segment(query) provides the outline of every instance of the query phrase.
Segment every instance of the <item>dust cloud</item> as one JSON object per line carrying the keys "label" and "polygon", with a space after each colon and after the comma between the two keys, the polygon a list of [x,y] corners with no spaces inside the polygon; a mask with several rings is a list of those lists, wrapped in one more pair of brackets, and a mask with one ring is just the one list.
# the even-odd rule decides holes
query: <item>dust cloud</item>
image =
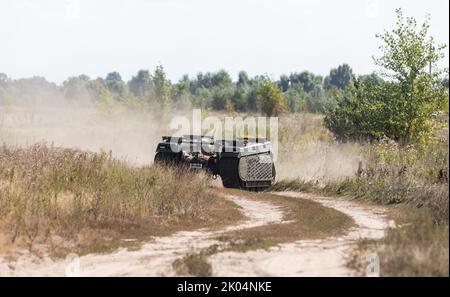
{"label": "dust cloud", "polygon": [[[297,147],[285,148],[280,151],[280,155],[277,164],[277,180],[299,178],[306,181],[327,181],[339,179],[352,176],[356,174],[361,156],[361,148],[358,144],[350,143],[345,144],[321,141],[313,141],[301,147]],[[280,146],[284,145],[281,142]]]}
{"label": "dust cloud", "polygon": [[[114,110],[106,110],[92,104],[81,104],[75,105],[61,102],[61,100],[54,100],[56,104],[39,104],[15,106],[0,106],[0,145],[27,146],[42,142],[57,147],[64,147],[95,152],[105,151],[111,153],[113,157],[126,161],[132,165],[138,166],[152,164],[156,147],[162,135],[171,135],[170,122],[175,114],[190,117],[192,111],[178,111],[171,115],[162,116],[156,112],[140,111],[131,111],[125,108],[114,108]],[[307,135],[302,144],[280,142],[276,167],[277,173],[277,180],[297,178],[309,181],[319,181],[332,180],[354,175],[357,171],[361,150],[358,144],[338,144],[328,140],[324,141],[310,139]],[[299,130],[297,126],[290,124],[292,128],[289,134],[291,139],[297,137],[294,131]],[[295,124],[308,123],[308,120],[300,120]],[[316,126],[309,129],[317,129]]]}
{"label": "dust cloud", "polygon": [[66,147],[95,152],[103,151],[110,152],[116,158],[123,159],[133,165],[144,165],[152,163],[156,146],[164,133],[168,132],[167,125],[156,115],[143,112],[131,112],[127,110],[116,110],[112,112],[106,112],[94,106],[77,106],[62,105],[58,106],[42,106],[0,107],[0,144],[19,146],[27,146],[42,142],[57,147]]}

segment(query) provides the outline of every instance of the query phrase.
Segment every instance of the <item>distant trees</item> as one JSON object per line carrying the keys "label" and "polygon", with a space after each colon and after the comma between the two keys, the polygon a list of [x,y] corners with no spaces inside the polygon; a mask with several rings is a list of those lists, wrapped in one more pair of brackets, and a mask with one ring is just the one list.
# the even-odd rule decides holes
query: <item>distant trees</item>
{"label": "distant trees", "polygon": [[193,103],[193,99],[191,95],[190,90],[191,82],[188,76],[189,75],[184,75],[180,80],[178,83],[172,85],[170,91],[171,98],[172,102],[172,107],[176,109],[185,109],[191,107]]}
{"label": "distant trees", "polygon": [[107,81],[122,82],[122,78],[120,74],[117,72],[110,72],[112,73],[108,73],[105,79]]}
{"label": "distant trees", "polygon": [[157,107],[163,110],[167,111],[171,107],[170,88],[170,81],[167,80],[164,70],[163,66],[159,65],[156,68],[151,78],[151,88],[153,100]]}
{"label": "distant trees", "polygon": [[382,42],[382,56],[374,60],[384,71],[381,76],[375,73],[357,76],[348,64],[343,64],[330,70],[329,74],[325,77],[306,71],[280,75],[279,80],[273,80],[264,75],[250,76],[246,71],[240,71],[235,82],[227,71],[198,73],[195,77],[184,76],[173,84],[167,77],[164,69],[160,64],[151,72],[147,70],[140,70],[126,83],[118,72],[110,72],[103,78],[92,79],[85,75],[70,77],[60,86],[48,82],[43,78],[38,77],[14,80],[0,73],[0,105],[14,100],[22,102],[37,102],[35,98],[65,98],[66,102],[96,104],[108,107],[119,105],[130,108],[149,109],[158,111],[161,115],[172,109],[189,108],[196,107],[206,109],[260,113],[270,116],[275,116],[287,112],[309,112],[325,114],[325,124],[339,140],[369,139],[374,140],[386,137],[406,143],[425,140],[431,135],[435,121],[431,120],[439,112],[448,112],[448,70],[438,70],[437,63],[443,56],[444,46],[436,45],[432,38],[428,37],[429,18],[419,27],[414,19],[403,17],[402,10],[397,10],[397,26],[394,30],[378,35]]}
{"label": "distant trees", "polygon": [[[131,77],[133,78],[128,83],[128,87],[130,91],[139,101],[152,108],[157,108],[168,111],[172,105],[173,98],[171,98],[172,85],[166,76],[163,66],[158,65],[152,74],[147,70],[139,70],[136,76]],[[188,86],[184,85],[184,90],[182,84],[177,86],[178,90],[174,88],[174,95],[177,99],[178,102]],[[118,78],[116,74],[114,77]]]}
{"label": "distant trees", "polygon": [[261,110],[265,115],[270,116],[276,116],[286,112],[286,106],[285,106],[283,94],[276,84],[267,79],[260,84],[255,90],[256,101],[260,104]]}
{"label": "distant trees", "polygon": [[29,78],[15,79],[9,78],[5,73],[0,73],[0,105],[14,104],[18,105],[25,104],[38,104],[45,101],[47,99],[60,99],[62,98],[60,87],[53,83],[47,82],[45,78],[36,76]]}
{"label": "distant trees", "polygon": [[325,79],[325,88],[328,89],[334,87],[342,90],[347,88],[353,79],[354,77],[353,71],[349,65],[347,64],[343,64],[334,69],[331,69],[330,73]]}
{"label": "distant trees", "polygon": [[238,75],[237,87],[238,86],[248,86],[250,83],[250,79],[246,71],[240,71]]}
{"label": "distant trees", "polygon": [[3,73],[0,73],[0,85],[5,85],[9,79],[7,75]]}
{"label": "distant trees", "polygon": [[225,70],[221,70],[217,72],[212,74],[211,77],[211,82],[212,86],[217,87],[226,87],[231,85],[232,84],[232,80],[229,74]]}
{"label": "distant trees", "polygon": [[126,97],[128,97],[128,92],[129,92],[128,88],[126,84],[122,79],[120,74],[117,72],[110,72],[112,73],[108,73],[104,81],[104,84],[106,87],[111,93],[116,100],[121,101],[125,100]]}
{"label": "distant trees", "polygon": [[149,95],[150,91],[151,78],[148,70],[139,70],[136,76],[133,76],[129,83],[128,82],[129,89],[133,94],[135,96],[141,98],[147,97]]}
{"label": "distant trees", "polygon": [[233,108],[231,101],[234,92],[231,77],[225,70],[221,70],[215,73],[209,74],[211,78],[211,107],[216,110],[224,110],[227,106],[229,110]]}
{"label": "distant trees", "polygon": [[290,77],[284,74],[282,75],[281,75],[279,80],[278,83],[278,87],[282,90],[280,91],[285,92],[289,90],[291,83]]}
{"label": "distant trees", "polygon": [[64,97],[69,101],[76,101],[87,102],[91,101],[91,99],[88,88],[89,77],[85,75],[79,75],[81,76],[67,78],[67,80],[63,82],[64,93]]}
{"label": "distant trees", "polygon": [[298,73],[294,73],[289,76],[290,84],[290,86],[296,89],[301,89],[307,93],[311,92],[312,91],[317,87],[315,86],[322,86],[322,78],[321,76],[317,76],[307,71],[303,71],[305,72]]}
{"label": "distant trees", "polygon": [[[207,109],[222,110],[242,112],[260,112],[270,114],[276,114],[283,110],[293,112],[322,112],[332,101],[334,87],[329,90],[325,89],[323,78],[310,72],[295,72],[288,75],[281,75],[279,80],[272,81],[265,75],[257,75],[252,77],[245,71],[240,71],[235,82],[228,72],[222,69],[216,72],[199,73],[192,78],[185,74],[178,82],[173,83],[168,80],[163,66],[159,65],[152,71],[141,69],[128,82],[124,81],[119,72],[114,71],[106,74],[104,78],[91,79],[86,74],[68,78],[59,89],[55,85],[51,86],[69,102],[92,103],[112,106],[117,103],[126,105],[130,107],[165,110],[196,107]],[[27,80],[10,80],[4,73],[0,78],[0,96],[18,97],[12,94],[12,85],[23,84],[18,88],[14,88],[15,92],[25,89]],[[265,99],[275,97],[275,103]],[[39,88],[43,88],[44,84],[52,85],[45,81]]]}
{"label": "distant trees", "polygon": [[361,75],[358,77],[360,81],[361,81],[364,83],[370,83],[374,85],[380,85],[384,83],[385,82],[384,79],[377,74],[376,73],[372,73],[372,74],[365,75]]}
{"label": "distant trees", "polygon": [[296,112],[304,112],[308,111],[308,108],[307,93],[303,91],[299,91],[294,89],[289,89],[284,93],[286,109],[287,107],[290,112],[298,113]]}

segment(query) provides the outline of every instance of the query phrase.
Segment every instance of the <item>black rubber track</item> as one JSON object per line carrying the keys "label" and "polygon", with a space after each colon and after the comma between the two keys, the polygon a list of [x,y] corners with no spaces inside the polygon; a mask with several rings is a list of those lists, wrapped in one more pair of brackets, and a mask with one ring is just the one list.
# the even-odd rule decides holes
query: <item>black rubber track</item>
{"label": "black rubber track", "polygon": [[227,188],[241,188],[241,181],[239,177],[238,167],[239,163],[239,159],[237,158],[228,157],[224,157],[220,159],[219,166],[219,173],[221,177],[223,186]]}

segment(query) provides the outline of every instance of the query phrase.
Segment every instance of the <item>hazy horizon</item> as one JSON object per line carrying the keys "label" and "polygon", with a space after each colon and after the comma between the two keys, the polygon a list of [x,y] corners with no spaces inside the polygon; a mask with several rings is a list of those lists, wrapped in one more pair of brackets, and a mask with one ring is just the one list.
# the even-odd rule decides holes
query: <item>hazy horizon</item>
{"label": "hazy horizon", "polygon": [[[445,0],[415,1],[401,0],[388,1],[384,0],[302,1],[287,0],[275,1],[270,0],[218,1],[197,0],[105,1],[68,0],[62,1],[0,0],[0,33],[3,37],[0,59],[0,71],[15,79],[36,76],[40,76],[59,84],[70,76],[85,74],[92,78],[105,77],[108,72],[118,71],[124,80],[128,80],[141,69],[153,70],[159,63],[163,65],[170,80],[177,81],[184,73],[194,77],[198,72],[213,72],[225,68],[235,79],[239,70],[245,70],[252,76],[259,74],[267,74],[275,78],[282,74],[307,70],[322,75],[328,74],[329,70],[343,63],[348,63],[358,75],[377,71],[371,57],[377,54],[380,41],[375,38],[375,34],[393,28],[395,21],[394,8],[403,8],[405,15],[416,17],[420,25],[427,12],[431,14],[431,34],[438,43],[449,44],[449,2]],[[448,67],[448,47],[447,55],[440,65]]]}

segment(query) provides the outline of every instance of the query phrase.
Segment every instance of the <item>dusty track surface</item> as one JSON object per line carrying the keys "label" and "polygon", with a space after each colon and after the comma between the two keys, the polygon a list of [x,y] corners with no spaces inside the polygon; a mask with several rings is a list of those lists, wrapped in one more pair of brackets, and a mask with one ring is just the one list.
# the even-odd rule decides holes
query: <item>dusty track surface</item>
{"label": "dusty track surface", "polygon": [[[167,237],[157,237],[145,244],[138,251],[130,251],[126,249],[120,249],[116,252],[111,254],[90,254],[79,258],[79,266],[74,266],[63,260],[53,262],[50,258],[39,259],[26,255],[7,265],[0,257],[0,276],[63,276],[69,274],[84,276],[172,276],[176,274],[172,267],[173,262],[187,254],[199,252],[215,244],[221,244],[213,238],[226,232],[283,222],[283,213],[278,206],[265,202],[229,195],[225,197],[239,205],[247,219],[238,224],[217,230],[202,229],[188,232],[179,232]],[[344,236],[329,238],[321,240],[302,240],[287,244],[282,244],[269,250],[257,250],[244,253],[234,252],[222,252],[211,256],[208,260],[212,265],[214,275],[221,276],[351,276],[353,272],[345,266],[347,256],[354,245],[356,240],[362,238],[378,238],[382,237],[387,226],[387,220],[380,209],[363,207],[353,202],[346,200],[312,196],[300,193],[285,192],[277,194],[314,200],[328,207],[334,208],[353,218],[357,226],[353,228]]]}
{"label": "dusty track surface", "polygon": [[67,274],[85,276],[171,276],[176,275],[172,268],[172,263],[177,259],[189,253],[197,252],[219,242],[211,238],[226,232],[265,225],[272,223],[278,223],[282,221],[283,214],[275,205],[234,196],[225,197],[237,204],[245,215],[247,219],[240,224],[213,231],[205,229],[194,231],[176,233],[171,236],[154,238],[151,242],[145,244],[137,251],[129,251],[125,249],[121,249],[114,253],[105,255],[93,254],[79,257],[79,269],[74,267],[74,261],[53,261],[49,258],[41,259],[34,259],[28,255],[20,258],[16,261],[7,265],[0,260],[0,275],[21,276],[63,276]]}
{"label": "dusty track surface", "polygon": [[362,206],[358,203],[347,200],[327,197],[320,197],[303,193],[287,192],[274,193],[276,194],[313,200],[327,207],[333,208],[351,217],[356,222],[356,227],[350,229],[344,236],[334,237],[318,240],[302,240],[286,244],[282,244],[267,251],[258,250],[245,253],[226,252],[215,255],[209,258],[216,276],[351,276],[355,273],[346,266],[349,255],[357,240],[362,238],[377,239],[384,237],[384,231],[388,226],[388,222],[381,208]]}

